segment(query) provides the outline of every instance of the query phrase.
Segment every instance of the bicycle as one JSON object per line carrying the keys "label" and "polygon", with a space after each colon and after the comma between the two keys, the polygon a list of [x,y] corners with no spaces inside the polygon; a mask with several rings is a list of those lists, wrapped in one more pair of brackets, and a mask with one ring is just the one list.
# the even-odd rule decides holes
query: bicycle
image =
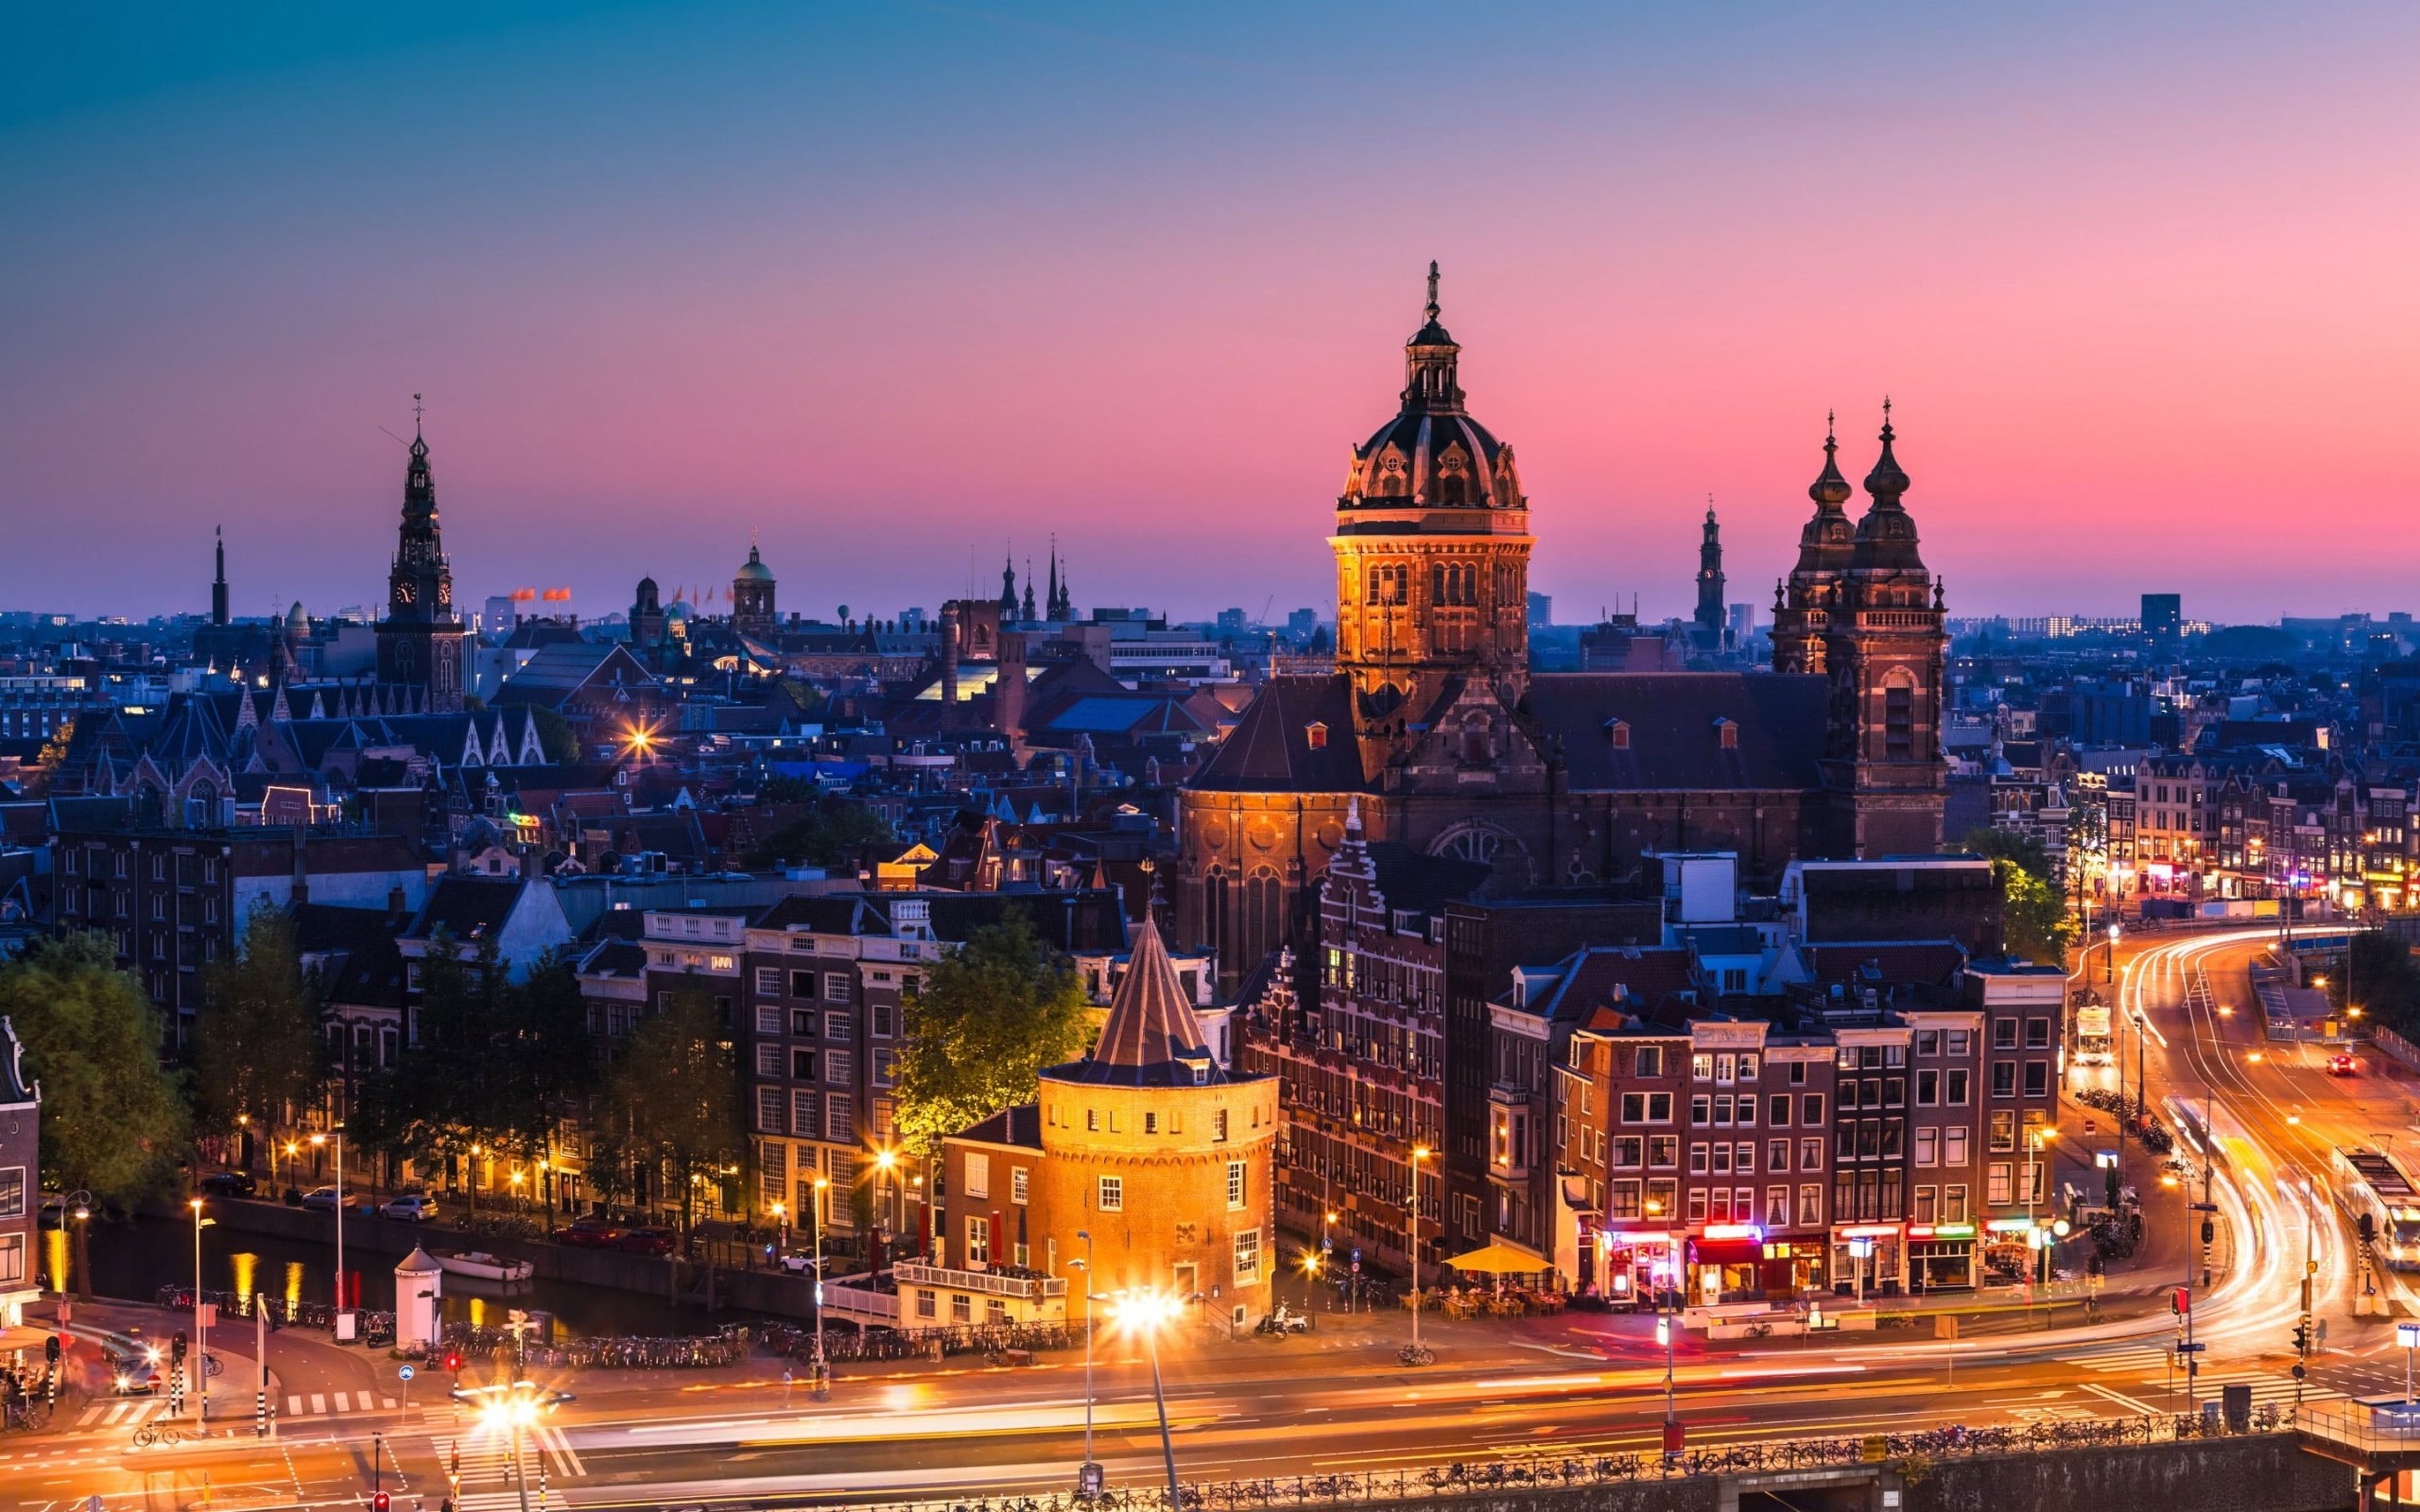
{"label": "bicycle", "polygon": [[178,1443],[182,1435],[176,1428],[164,1425],[156,1426],[147,1423],[135,1428],[132,1436],[132,1441],[136,1448],[148,1448],[156,1445],[172,1446]]}

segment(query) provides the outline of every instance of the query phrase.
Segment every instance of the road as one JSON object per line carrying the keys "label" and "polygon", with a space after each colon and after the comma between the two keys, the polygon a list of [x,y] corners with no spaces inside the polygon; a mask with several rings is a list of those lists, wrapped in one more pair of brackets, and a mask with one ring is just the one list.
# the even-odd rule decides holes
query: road
{"label": "road", "polygon": [[[1906,1332],[1711,1347],[1691,1339],[1674,1351],[1674,1400],[1694,1443],[2183,1410],[2230,1383],[2248,1383],[2262,1405],[2401,1388],[2404,1361],[2386,1321],[2355,1317],[2351,1231],[2334,1204],[2327,1155],[2336,1143],[2411,1133],[2411,1084],[2366,1061],[2354,1077],[2329,1077],[2314,1050],[2265,1044],[2246,971],[2270,935],[2257,929],[2140,937],[2118,948],[2129,1089],[2136,1087],[2135,1009],[2150,1100],[2173,1125],[2186,1110],[2214,1129],[2215,1285],[2204,1290],[2184,1203],[2203,1194],[2199,1147],[2183,1149],[2192,1178],[2177,1190],[2145,1186],[2155,1226],[2152,1263],[2192,1277],[2200,1369],[2190,1383],[2176,1375],[2175,1325],[2166,1311],[2048,1331],[1974,1332],[1954,1342]],[[1082,1358],[1056,1356],[1028,1369],[900,1364],[843,1376],[824,1403],[772,1375],[631,1382],[592,1371],[526,1446],[530,1505],[552,1509],[795,1503],[852,1503],[1066,1489],[1085,1451]],[[1208,1481],[1374,1469],[1533,1452],[1570,1454],[1653,1449],[1665,1413],[1665,1358],[1639,1334],[1575,1314],[1549,1331],[1439,1326],[1440,1364],[1404,1369],[1384,1329],[1275,1340],[1165,1341],[1168,1412],[1182,1474]],[[98,1494],[109,1508],[361,1506],[373,1466],[399,1507],[440,1505],[458,1454],[466,1512],[518,1512],[510,1440],[422,1383],[406,1409],[390,1363],[286,1335],[271,1340],[272,1365],[296,1413],[271,1444],[248,1435],[137,1450],[130,1435],[164,1404],[105,1401],[74,1405],[63,1429],[0,1441],[0,1506],[60,1512]],[[1106,1343],[1096,1367],[1094,1449],[1114,1485],[1149,1485],[1163,1477],[1148,1363],[1132,1339]],[[2298,1384],[2290,1349],[2307,1254],[2329,1340]],[[2378,1281],[2391,1306],[2420,1317],[2406,1278]],[[317,1374],[325,1352],[344,1352],[343,1372]],[[2082,1114],[2069,1111],[2069,1143],[2083,1140]]]}

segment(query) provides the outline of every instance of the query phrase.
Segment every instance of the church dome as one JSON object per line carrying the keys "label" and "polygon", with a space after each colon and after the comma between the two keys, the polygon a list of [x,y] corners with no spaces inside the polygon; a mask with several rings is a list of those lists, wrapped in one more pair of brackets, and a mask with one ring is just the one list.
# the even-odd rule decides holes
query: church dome
{"label": "church dome", "polygon": [[285,628],[290,632],[299,633],[307,629],[307,617],[299,601],[293,601],[285,618]]}
{"label": "church dome", "polygon": [[748,560],[735,571],[734,579],[735,583],[773,583],[775,575],[762,562],[757,546],[752,543]]}
{"label": "church dome", "polygon": [[1425,322],[1407,342],[1407,380],[1398,413],[1354,451],[1340,508],[1385,508],[1454,507],[1518,508],[1523,503],[1511,449],[1467,413],[1458,380],[1459,347],[1442,325],[1437,299],[1437,266],[1432,262]]}

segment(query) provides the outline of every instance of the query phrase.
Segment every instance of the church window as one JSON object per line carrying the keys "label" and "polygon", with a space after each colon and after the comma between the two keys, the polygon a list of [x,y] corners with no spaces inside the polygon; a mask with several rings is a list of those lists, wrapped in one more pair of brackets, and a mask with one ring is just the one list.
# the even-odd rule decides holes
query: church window
{"label": "church window", "polygon": [[1315,750],[1326,747],[1328,730],[1323,722],[1313,722],[1305,727],[1305,735],[1308,747]]}
{"label": "church window", "polygon": [[1377,605],[1400,605],[1409,599],[1409,567],[1403,564],[1373,566],[1369,571],[1367,602]]}
{"label": "church window", "polygon": [[1885,689],[1884,729],[1886,760],[1909,760],[1913,758],[1913,689],[1903,685],[1895,685]]}
{"label": "church window", "polygon": [[1631,727],[1624,720],[1613,719],[1605,723],[1611,747],[1616,749],[1626,750],[1631,748]]}

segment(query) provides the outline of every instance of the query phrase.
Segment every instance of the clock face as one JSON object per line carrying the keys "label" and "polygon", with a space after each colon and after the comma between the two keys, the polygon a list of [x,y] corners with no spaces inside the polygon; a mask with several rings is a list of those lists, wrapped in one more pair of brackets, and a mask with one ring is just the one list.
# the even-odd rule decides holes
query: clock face
{"label": "clock face", "polygon": [[408,579],[402,579],[395,585],[395,595],[398,603],[408,604],[414,602],[417,590],[415,584]]}

